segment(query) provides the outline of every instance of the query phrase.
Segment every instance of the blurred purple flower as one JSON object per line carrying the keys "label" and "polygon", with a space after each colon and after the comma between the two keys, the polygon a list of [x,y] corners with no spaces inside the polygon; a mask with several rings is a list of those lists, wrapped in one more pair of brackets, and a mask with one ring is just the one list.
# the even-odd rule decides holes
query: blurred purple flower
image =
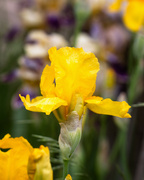
{"label": "blurred purple flower", "polygon": [[0,81],[1,81],[6,83],[11,82],[15,80],[16,80],[16,79],[18,76],[18,70],[16,69],[6,74],[2,75],[1,74]]}
{"label": "blurred purple flower", "polygon": [[5,37],[5,40],[8,42],[12,41],[20,32],[21,29],[19,28],[21,27],[13,26],[7,33]]}
{"label": "blurred purple flower", "polygon": [[25,44],[33,44],[31,45],[36,44],[39,43],[35,40],[31,39],[28,37],[27,39],[26,37]]}
{"label": "blurred purple flower", "polygon": [[102,34],[101,34],[103,30],[101,24],[97,22],[98,23],[94,23],[91,25],[90,34],[91,36],[96,39],[101,37]]}
{"label": "blurred purple flower", "polygon": [[57,29],[56,30],[60,28],[61,27],[66,26],[70,26],[74,25],[75,21],[74,15],[74,11],[72,5],[68,4],[67,4],[60,13],[60,14],[52,12],[48,13],[46,17],[46,21],[48,24],[49,25],[53,28]]}
{"label": "blurred purple flower", "polygon": [[19,0],[19,7],[20,9],[27,8],[28,8],[34,5],[34,0]]}
{"label": "blurred purple flower", "polygon": [[25,87],[15,94],[12,99],[12,106],[15,110],[16,109],[23,107],[23,104],[19,96],[19,94],[23,94],[21,95],[26,96],[28,93],[32,99],[36,97],[38,94],[36,90],[37,89],[32,88],[25,86],[27,87]]}
{"label": "blurred purple flower", "polygon": [[116,72],[117,78],[120,83],[127,83],[129,78],[128,77],[126,66],[120,63],[119,58],[119,57],[111,53],[109,53],[107,57],[107,60],[109,64],[114,70]]}
{"label": "blurred purple flower", "polygon": [[42,59],[31,59],[27,57],[24,57],[20,58],[19,62],[20,66],[25,67],[33,71],[37,72],[42,71],[43,67],[44,69],[44,64]]}
{"label": "blurred purple flower", "polygon": [[52,28],[59,29],[60,25],[60,18],[58,14],[50,13],[46,15],[46,23],[52,27]]}
{"label": "blurred purple flower", "polygon": [[66,26],[70,26],[75,24],[75,18],[73,6],[69,3],[69,4],[66,5],[63,9],[61,13],[60,19],[60,23],[63,27],[63,25]]}

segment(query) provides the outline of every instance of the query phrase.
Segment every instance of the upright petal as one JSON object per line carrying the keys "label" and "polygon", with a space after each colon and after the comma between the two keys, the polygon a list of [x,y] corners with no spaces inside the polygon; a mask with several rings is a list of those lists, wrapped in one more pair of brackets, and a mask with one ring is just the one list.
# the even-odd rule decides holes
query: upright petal
{"label": "upright petal", "polygon": [[88,53],[84,52],[82,48],[75,48],[67,47],[61,48],[58,50],[54,47],[48,51],[49,53],[50,60],[52,61],[52,65],[54,66],[56,82],[56,90],[57,96],[65,100],[66,100],[69,104],[74,93],[75,94],[80,94],[84,99],[88,96],[93,94],[94,90],[97,72],[99,71],[99,64],[97,59],[93,53]]}
{"label": "upright petal", "polygon": [[131,117],[129,113],[128,112],[128,111],[131,106],[130,106],[124,101],[120,102],[116,101],[112,101],[111,99],[104,99],[100,97],[98,97],[94,96],[84,101],[88,104],[85,105],[92,111],[99,114],[102,114],[115,116],[123,118],[129,118]]}
{"label": "upright petal", "polygon": [[51,97],[55,95],[54,88],[55,90],[54,77],[55,74],[54,73],[54,68],[51,66],[46,65],[46,66],[43,71],[42,73],[40,85],[41,93],[44,97]]}
{"label": "upright petal", "polygon": [[144,25],[144,1],[132,0],[134,1],[130,1],[128,5],[125,13],[123,18],[124,22],[128,29],[132,30],[133,31],[137,31],[142,27],[140,26]]}
{"label": "upright petal", "polygon": [[11,179],[28,180],[27,169],[27,165],[29,156],[33,150],[32,146],[31,146],[27,140],[22,137],[16,138],[11,138],[9,134],[8,134],[1,140],[0,141],[0,148],[3,149],[10,149],[6,152],[0,151],[0,175],[1,175],[0,179],[5,180]]}
{"label": "upright petal", "polygon": [[41,96],[35,98],[30,101],[30,96],[28,95],[27,94],[26,98],[20,95],[20,97],[22,101],[23,102],[26,109],[31,111],[38,112],[43,112],[47,114],[48,115],[54,110],[63,105],[66,106],[67,104],[67,102],[57,97],[47,98],[45,98]]}

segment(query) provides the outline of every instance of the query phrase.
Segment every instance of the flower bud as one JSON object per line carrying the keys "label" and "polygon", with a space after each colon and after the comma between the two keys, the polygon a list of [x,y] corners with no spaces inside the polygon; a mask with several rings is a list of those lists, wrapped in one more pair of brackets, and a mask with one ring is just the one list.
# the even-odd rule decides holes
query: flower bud
{"label": "flower bud", "polygon": [[68,116],[67,121],[60,123],[61,129],[59,139],[59,145],[61,150],[62,156],[64,160],[69,160],[74,152],[79,143],[81,138],[82,124],[82,117],[79,121],[79,116],[77,112],[76,111],[72,111]]}

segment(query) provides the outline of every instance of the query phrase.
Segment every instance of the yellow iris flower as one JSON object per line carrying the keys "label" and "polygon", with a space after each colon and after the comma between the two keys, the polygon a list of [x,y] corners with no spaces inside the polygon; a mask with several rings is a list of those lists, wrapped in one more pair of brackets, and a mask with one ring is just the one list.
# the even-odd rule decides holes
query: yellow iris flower
{"label": "yellow iris flower", "polygon": [[120,11],[120,9],[124,2],[125,4],[126,2],[126,6],[123,17],[123,20],[127,28],[133,31],[138,31],[144,24],[144,0],[116,0],[110,7],[110,11],[112,12],[116,12]]}
{"label": "yellow iris flower", "polygon": [[8,134],[1,140],[0,141],[0,149],[8,150],[6,152],[0,150],[0,173],[1,177],[0,178],[3,180],[10,180],[8,179],[15,180],[32,180],[37,179],[41,174],[42,179],[45,180],[45,179],[52,180],[53,178],[53,174],[50,162],[50,155],[48,147],[40,146],[40,148],[33,148],[27,140],[22,137],[17,138],[13,138]]}
{"label": "yellow iris flower", "polygon": [[31,100],[29,95],[26,96],[26,98],[19,95],[24,104],[27,110],[38,112],[43,112],[49,115],[53,111],[58,108],[62,113],[65,120],[67,116],[71,111],[75,109],[77,103],[81,98],[81,104],[82,108],[80,108],[81,113],[78,115],[82,115],[85,106],[94,112],[100,114],[104,114],[116,116],[123,118],[129,118],[131,117],[128,111],[130,107],[125,101],[121,102],[113,101],[110,99],[105,99],[96,96],[92,96],[95,90],[96,85],[95,85],[97,73],[99,70],[99,64],[97,59],[93,53],[84,52],[83,48],[78,48],[64,47],[57,50],[56,47],[51,47],[48,52],[51,63],[50,67],[47,65],[44,69],[41,78],[40,87],[42,96],[39,96]]}

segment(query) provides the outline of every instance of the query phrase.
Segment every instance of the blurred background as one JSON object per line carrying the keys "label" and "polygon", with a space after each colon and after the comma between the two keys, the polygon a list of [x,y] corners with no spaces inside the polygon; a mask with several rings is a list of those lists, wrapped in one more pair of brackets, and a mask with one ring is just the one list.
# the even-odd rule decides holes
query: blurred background
{"label": "blurred background", "polygon": [[87,117],[83,125],[83,133],[81,142],[75,153],[70,165],[70,171],[74,180],[144,180],[144,2],[141,0],[134,1],[134,5],[128,0],[123,4],[123,1],[109,0],[12,0],[1,0],[0,3],[0,100],[0,139],[8,132],[14,137],[24,136],[35,148],[42,144],[50,146],[52,164],[54,173],[54,179],[59,180],[62,174],[62,161],[58,148],[51,147],[49,140],[40,136],[49,137],[58,141],[60,127],[52,112],[49,117],[42,113],[36,113],[25,110],[18,94],[25,96],[29,94],[32,99],[40,94],[39,84],[42,71],[46,64],[50,64],[49,58],[47,53],[48,49],[54,46],[58,48],[66,46],[82,47],[85,51],[94,53],[98,59],[100,64],[100,71],[98,72],[95,95],[120,101],[126,101],[133,107],[130,109],[131,119],[123,119],[110,116],[106,116],[100,115],[87,111]]}

